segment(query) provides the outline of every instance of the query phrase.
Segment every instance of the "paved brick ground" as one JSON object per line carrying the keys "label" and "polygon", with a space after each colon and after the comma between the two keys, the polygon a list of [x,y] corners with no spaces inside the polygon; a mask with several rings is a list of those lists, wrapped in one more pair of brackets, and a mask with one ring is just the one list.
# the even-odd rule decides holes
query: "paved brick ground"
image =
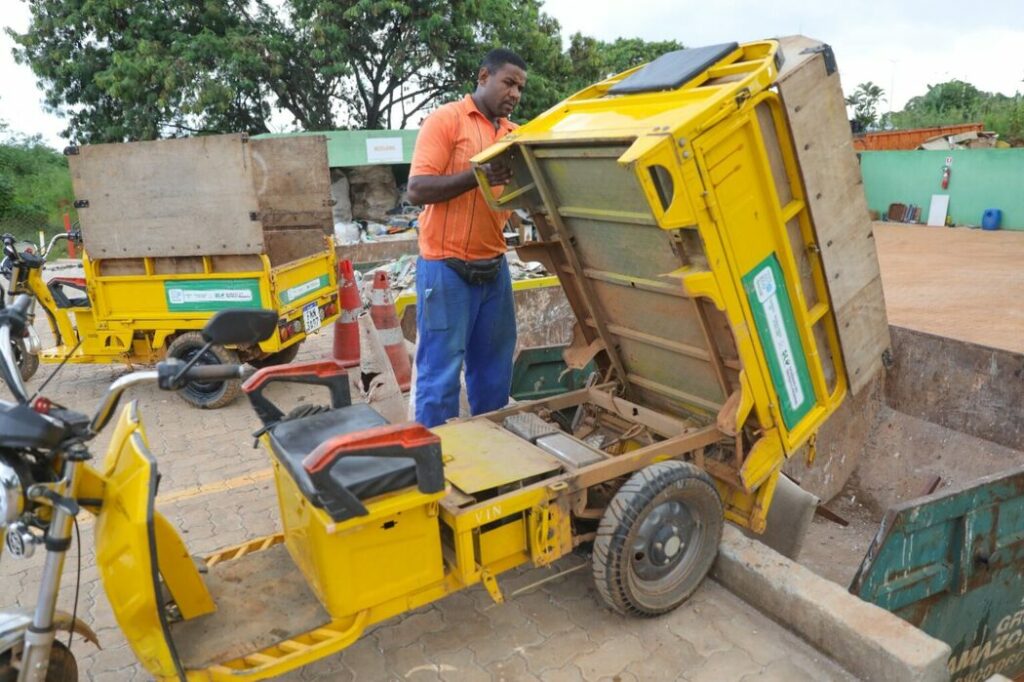
{"label": "paved brick ground", "polygon": [[[692,682],[740,680],[818,681],[854,679],[829,660],[712,581],[707,581],[691,601],[673,613],[657,619],[622,618],[601,606],[582,556],[570,556],[550,568],[518,571],[499,579],[506,594],[578,565],[581,569],[517,595],[502,606],[494,606],[483,589],[472,589],[378,626],[347,650],[285,677],[290,680],[619,680],[688,680]],[[134,391],[162,477],[158,506],[182,531],[192,553],[200,554],[278,530],[275,498],[264,451],[251,448],[256,419],[244,399],[216,412],[191,409],[175,396],[146,385]],[[118,631],[98,577],[92,550],[92,523],[83,517],[81,586],[78,611],[98,632],[104,650],[75,641],[83,680],[148,680]],[[53,400],[91,411],[112,380],[127,370],[118,366],[68,366],[46,392]],[[34,604],[42,556],[26,561],[0,559],[0,607]],[[71,549],[59,604],[68,611],[72,609],[76,559]],[[304,346],[300,360],[325,355],[330,339],[325,334]],[[297,389],[278,387],[276,395],[286,400],[313,399]],[[30,385],[37,386],[53,367],[45,365]],[[94,453],[103,455],[106,435],[96,441]]]}

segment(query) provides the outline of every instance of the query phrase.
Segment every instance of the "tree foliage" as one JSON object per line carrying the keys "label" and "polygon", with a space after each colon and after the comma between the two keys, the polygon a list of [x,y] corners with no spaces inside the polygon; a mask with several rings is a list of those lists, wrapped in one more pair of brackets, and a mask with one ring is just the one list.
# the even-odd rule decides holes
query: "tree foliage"
{"label": "tree foliage", "polygon": [[63,155],[45,146],[37,138],[9,137],[0,143],[0,233],[10,232],[21,238],[35,240],[39,229],[50,233],[61,228],[63,210],[71,210],[72,188],[66,161]]}
{"label": "tree foliage", "polygon": [[541,0],[130,0],[31,0],[31,22],[25,34],[14,34],[16,59],[32,68],[45,91],[47,106],[68,118],[67,135],[80,142],[118,141],[226,131],[266,132],[282,111],[301,130],[401,127],[417,123],[426,109],[472,90],[480,57],[489,47],[506,46],[520,53],[529,65],[528,88],[516,117],[530,118],[584,85],[679,47],[675,42],[648,43],[634,38],[605,43],[576,34],[568,52],[563,52],[559,23],[541,10]]}
{"label": "tree foliage", "polygon": [[854,124],[857,130],[865,130],[875,127],[879,121],[877,111],[878,104],[885,93],[883,89],[871,81],[867,81],[858,85],[853,94],[844,98],[847,106],[852,107]]}
{"label": "tree foliage", "polygon": [[612,42],[601,41],[577,32],[571,36],[568,56],[571,64],[572,74],[570,79],[573,90],[578,90],[589,85],[648,62],[667,52],[683,49],[683,45],[676,41],[656,41],[650,42],[635,38],[618,38]]}
{"label": "tree foliage", "polygon": [[973,85],[959,80],[954,80],[929,86],[926,94],[910,99],[902,111],[893,113],[892,124],[898,128],[930,127],[960,123],[982,122],[986,129],[998,132],[1001,138],[1015,144],[1024,144],[1024,100],[1019,93],[1011,97],[1002,94],[983,92]]}

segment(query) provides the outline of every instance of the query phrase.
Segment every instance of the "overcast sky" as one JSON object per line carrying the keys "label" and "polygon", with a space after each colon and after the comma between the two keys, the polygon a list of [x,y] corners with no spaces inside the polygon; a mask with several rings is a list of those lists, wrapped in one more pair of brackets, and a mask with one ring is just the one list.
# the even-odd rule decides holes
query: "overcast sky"
{"label": "overcast sky", "polygon": [[[898,111],[910,97],[925,93],[927,85],[958,77],[984,90],[1011,95],[1024,88],[1024,7],[1019,0],[990,0],[971,4],[946,0],[893,0],[889,2],[820,0],[814,3],[800,0],[706,0],[698,3],[691,0],[545,0],[545,10],[560,21],[565,38],[577,31],[608,41],[620,36],[653,40],[676,39],[688,47],[801,33],[833,45],[845,90],[849,93],[859,83],[870,80],[882,87]],[[0,37],[0,116],[13,130],[28,134],[40,133],[49,144],[60,149],[65,143],[58,135],[65,123],[44,111],[32,71],[15,63],[11,54],[12,41],[5,34]],[[28,24],[28,8],[22,0],[0,0],[0,23],[23,32]],[[889,109],[888,98],[882,105],[882,111]]]}

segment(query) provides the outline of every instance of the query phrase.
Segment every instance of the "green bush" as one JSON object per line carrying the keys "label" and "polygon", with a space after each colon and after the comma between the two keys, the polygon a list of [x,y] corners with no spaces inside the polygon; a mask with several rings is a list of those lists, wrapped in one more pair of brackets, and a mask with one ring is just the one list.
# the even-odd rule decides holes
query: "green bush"
{"label": "green bush", "polygon": [[0,232],[10,232],[19,238],[37,242],[40,229],[44,231],[47,238],[64,229],[63,218],[65,211],[71,211],[73,220],[77,219],[72,208],[73,194],[67,162],[63,155],[41,143],[38,139],[14,138],[0,144]]}

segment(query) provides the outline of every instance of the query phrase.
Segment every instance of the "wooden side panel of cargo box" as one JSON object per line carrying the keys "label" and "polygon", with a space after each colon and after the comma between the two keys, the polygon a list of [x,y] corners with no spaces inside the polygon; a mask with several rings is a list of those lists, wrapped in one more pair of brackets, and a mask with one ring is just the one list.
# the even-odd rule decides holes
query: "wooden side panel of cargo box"
{"label": "wooden side panel of cargo box", "polygon": [[818,41],[800,35],[779,39],[785,58],[777,83],[788,117],[831,295],[851,391],[856,394],[882,369],[882,353],[891,345],[875,243],[863,189],[860,170],[855,154],[839,77],[831,50]]}
{"label": "wooden side panel of cargo box", "polygon": [[85,145],[68,158],[76,201],[89,203],[78,210],[85,248],[94,259],[197,256],[227,254],[256,254],[264,252],[263,227],[258,218],[259,203],[253,181],[253,163],[248,143],[241,134],[118,144]]}
{"label": "wooden side panel of cargo box", "polygon": [[333,234],[332,204],[326,142],[324,136],[295,136],[282,138],[258,138],[250,141],[254,170],[253,178],[259,205],[259,219],[263,226],[266,252],[273,268],[314,254],[324,250],[324,236]]}

